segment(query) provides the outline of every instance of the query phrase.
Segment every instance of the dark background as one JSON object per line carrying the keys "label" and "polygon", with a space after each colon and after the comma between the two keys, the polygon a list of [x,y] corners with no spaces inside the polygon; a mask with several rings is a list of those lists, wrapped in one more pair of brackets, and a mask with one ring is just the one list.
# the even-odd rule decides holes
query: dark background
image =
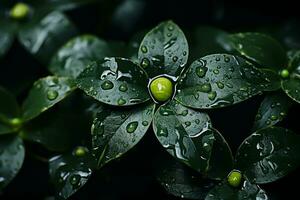
{"label": "dark background", "polygon": [[[186,31],[201,25],[210,25],[229,31],[250,31],[259,28],[278,26],[291,22],[299,22],[298,13],[299,8],[296,2],[291,0],[269,2],[260,0],[249,1],[185,0],[180,1],[170,0],[129,0],[125,1],[115,0],[104,0],[98,5],[85,6],[66,13],[79,28],[81,33],[90,33],[95,34],[107,40],[121,40],[128,41],[135,32],[153,27],[163,20],[171,19]],[[70,199],[106,199],[110,200],[145,199],[176,199],[175,197],[167,195],[164,190],[154,178],[153,170],[157,164],[155,159],[165,153],[152,134],[149,132],[139,145],[128,153],[124,158],[108,165],[100,172],[95,173],[91,180],[75,195]],[[214,125],[224,136],[231,146],[234,152],[240,143],[250,134],[251,127],[258,107],[264,96],[262,95],[228,108],[210,111],[210,115]],[[41,163],[27,154],[23,168],[18,175],[7,188],[0,199],[9,199],[22,198],[41,199],[54,193],[49,181],[47,163]],[[0,73],[0,84],[15,91],[19,100],[23,99],[27,92],[16,89],[16,80],[25,80],[24,88],[28,88],[35,79],[47,75],[46,67],[42,66],[25,51],[16,41],[5,58],[0,61],[0,66],[10,66]],[[300,178],[299,170],[272,184],[261,185],[267,192],[271,200],[284,199],[299,199],[298,184],[294,183]],[[288,118],[279,125],[299,133],[300,128],[297,124],[297,115],[300,111],[299,106],[294,106],[289,113]]]}

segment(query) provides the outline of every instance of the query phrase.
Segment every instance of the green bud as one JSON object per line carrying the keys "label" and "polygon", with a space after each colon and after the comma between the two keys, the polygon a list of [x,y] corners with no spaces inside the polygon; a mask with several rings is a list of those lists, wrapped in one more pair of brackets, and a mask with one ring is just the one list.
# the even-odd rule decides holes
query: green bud
{"label": "green bud", "polygon": [[152,95],[154,99],[160,102],[163,102],[168,100],[173,94],[173,85],[169,78],[163,77],[159,77],[155,79],[150,83],[150,90]]}
{"label": "green bud", "polygon": [[229,174],[227,178],[227,180],[230,186],[231,185],[233,187],[239,187],[242,181],[242,175],[240,171],[236,170],[232,170]]}
{"label": "green bud", "polygon": [[24,3],[18,2],[20,3],[15,4],[13,8],[10,10],[10,14],[11,18],[16,19],[23,19],[27,17],[30,11],[30,9],[28,5]]}

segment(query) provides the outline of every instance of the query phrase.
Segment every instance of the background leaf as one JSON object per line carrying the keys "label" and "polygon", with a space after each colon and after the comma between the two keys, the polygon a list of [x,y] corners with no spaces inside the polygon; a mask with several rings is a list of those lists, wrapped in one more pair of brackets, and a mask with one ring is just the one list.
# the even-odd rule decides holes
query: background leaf
{"label": "background leaf", "polygon": [[139,50],[138,57],[140,64],[145,70],[148,73],[149,77],[154,77],[163,74],[167,74],[173,76],[178,76],[183,70],[186,63],[188,59],[188,44],[184,34],[181,30],[176,24],[171,21],[163,22],[153,29],[146,35],[141,43]]}
{"label": "background leaf", "polygon": [[53,12],[41,19],[38,18],[33,20],[21,27],[18,37],[20,42],[29,52],[35,56],[42,62],[45,64],[47,64],[51,58],[58,49],[60,47],[68,40],[73,37],[77,34],[77,30],[70,20],[63,14],[59,12]]}
{"label": "background leaf", "polygon": [[42,78],[35,82],[23,104],[22,109],[23,107],[23,120],[27,121],[36,117],[56,104],[62,100],[67,96],[75,89],[75,85],[73,81],[69,78],[63,77],[47,76],[49,77]]}
{"label": "background leaf", "polygon": [[2,190],[8,183],[12,181],[12,180],[17,174],[21,168],[23,163],[25,154],[25,150],[23,144],[22,139],[16,136],[9,135],[7,136],[1,136],[0,143],[0,190]]}
{"label": "background leaf", "polygon": [[0,16],[0,48],[0,58],[5,55],[6,52],[8,51],[12,44],[15,34],[14,35],[13,23],[6,23],[2,18],[2,16]]}
{"label": "background leaf", "polygon": [[254,184],[252,184],[247,180],[245,180],[242,187],[240,188],[234,188],[229,185],[228,184],[226,180],[224,180],[221,184],[212,189],[206,197],[205,200],[240,200],[244,199],[251,200],[267,200],[269,199],[264,190],[263,190],[258,186]]}
{"label": "background leaf", "polygon": [[24,126],[22,130],[22,138],[31,141],[36,142],[41,144],[49,150],[53,151],[58,152],[69,150],[79,144],[82,144],[84,140],[88,138],[90,142],[89,136],[90,128],[90,119],[88,115],[78,108],[78,106],[72,104],[73,107],[64,107],[59,105],[57,109],[51,110],[42,114],[38,117],[26,124]]}
{"label": "background leaf", "polygon": [[146,73],[138,66],[134,63],[126,59],[120,58],[106,58],[98,62],[94,62],[77,77],[77,83],[78,87],[84,91],[87,95],[91,96],[97,100],[106,104],[123,106],[128,105],[133,105],[144,102],[150,99],[147,86],[148,80]]}
{"label": "background leaf", "polygon": [[278,127],[268,127],[268,128],[260,130],[254,133],[245,140],[241,145],[238,150],[236,160],[239,171],[240,170],[247,176],[250,181],[258,184],[263,183],[267,183],[272,182],[283,177],[293,170],[300,166],[300,156],[298,152],[300,151],[300,136],[286,129]]}
{"label": "background leaf", "polygon": [[178,92],[174,98],[184,105],[195,108],[208,109],[229,106],[248,99],[257,94],[261,91],[270,89],[273,86],[271,81],[266,79],[266,74],[260,71],[248,62],[240,57],[226,54],[212,54],[199,59],[192,63],[189,69],[179,82],[177,87]]}
{"label": "background leaf", "polygon": [[271,126],[272,126],[283,120],[286,116],[289,109],[292,105],[292,103],[290,99],[283,93],[279,91],[278,92],[267,94],[260,106],[257,114],[255,118],[255,120],[252,131],[253,130],[254,131]]}
{"label": "background leaf", "polygon": [[211,127],[211,123],[208,115],[204,113],[187,108],[178,103],[174,101],[172,101],[167,104],[163,105],[156,111],[153,122],[153,128],[156,136],[158,140],[165,149],[169,153],[174,157],[180,161],[186,164],[196,170],[200,172],[206,172],[210,158],[211,150],[215,139],[213,132],[207,130]]}
{"label": "background leaf", "polygon": [[20,109],[18,104],[14,96],[8,91],[0,86],[0,134],[12,132],[14,130],[13,127],[10,126],[10,120],[14,118],[16,118],[20,116]]}
{"label": "background leaf", "polygon": [[58,156],[54,157],[49,160],[49,171],[51,178],[56,190],[56,194],[59,198],[66,199],[68,198],[86,184],[92,174],[92,170],[95,164],[94,159],[88,151],[87,148],[85,154],[81,156],[77,156],[73,153],[77,150],[75,148],[74,152]]}
{"label": "background leaf", "polygon": [[142,105],[136,108],[125,108],[121,109],[113,108],[106,107],[98,112],[92,126],[92,142],[93,150],[98,160],[98,166],[99,168],[111,161],[118,158],[135,146],[142,138],[147,131],[151,123],[155,108],[155,104],[148,104]]}
{"label": "background leaf", "polygon": [[203,26],[195,29],[191,34],[189,38],[189,43],[191,47],[190,56],[190,60],[193,61],[198,58],[201,57],[211,54],[220,53],[227,53],[232,51],[233,50],[231,46],[228,38],[229,34],[222,30],[212,27],[207,26]]}
{"label": "background leaf", "polygon": [[101,59],[105,57],[113,56],[112,50],[110,48],[107,42],[96,37],[92,35],[82,35],[77,37],[76,37],[67,42],[64,46],[59,49],[50,62],[49,69],[53,74],[61,76],[66,76],[70,77],[75,78],[84,70],[91,61],[95,61]]}
{"label": "background leaf", "polygon": [[237,51],[242,55],[258,64],[256,67],[269,68],[277,71],[278,70],[286,67],[287,59],[285,51],[279,42],[267,35],[259,33],[236,33],[238,34],[233,34],[229,37],[233,47]]}

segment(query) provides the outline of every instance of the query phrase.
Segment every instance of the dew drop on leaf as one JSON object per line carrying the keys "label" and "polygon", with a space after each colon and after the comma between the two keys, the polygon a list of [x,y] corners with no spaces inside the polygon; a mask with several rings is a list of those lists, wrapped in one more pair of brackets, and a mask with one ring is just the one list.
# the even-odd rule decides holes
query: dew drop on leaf
{"label": "dew drop on leaf", "polygon": [[208,69],[208,68],[204,66],[200,66],[196,68],[196,73],[199,78],[203,78],[205,76]]}
{"label": "dew drop on leaf", "polygon": [[150,64],[150,63],[149,59],[145,58],[143,58],[141,64],[142,67],[145,68],[149,66]]}
{"label": "dew drop on leaf", "polygon": [[77,174],[73,174],[75,175],[71,175],[69,179],[71,185],[75,187],[79,187],[80,185],[81,176]]}
{"label": "dew drop on leaf", "polygon": [[147,53],[148,51],[147,47],[143,45],[141,48],[141,50],[143,53]]}
{"label": "dew drop on leaf", "polygon": [[122,105],[126,104],[126,100],[121,97],[121,98],[118,99],[117,103],[118,105]]}
{"label": "dew drop on leaf", "polygon": [[52,101],[53,100],[55,100],[58,96],[58,92],[55,90],[49,90],[47,93],[47,98]]}
{"label": "dew drop on leaf", "polygon": [[132,133],[137,129],[138,125],[138,122],[136,121],[132,122],[131,122],[126,126],[126,130],[128,133]]}
{"label": "dew drop on leaf", "polygon": [[126,84],[122,84],[119,86],[119,90],[122,92],[126,92],[128,89],[128,88]]}
{"label": "dew drop on leaf", "polygon": [[105,81],[101,84],[101,88],[104,90],[109,90],[113,88],[114,86],[114,85],[111,81],[107,80]]}

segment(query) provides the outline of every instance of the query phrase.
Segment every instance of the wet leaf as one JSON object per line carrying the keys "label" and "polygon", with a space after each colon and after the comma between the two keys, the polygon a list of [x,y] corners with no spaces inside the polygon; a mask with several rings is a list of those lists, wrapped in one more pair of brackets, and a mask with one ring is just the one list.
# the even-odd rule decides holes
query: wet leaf
{"label": "wet leaf", "polygon": [[134,147],[142,138],[148,129],[151,124],[155,108],[155,104],[147,104],[134,108],[129,108],[129,107],[121,109],[106,107],[104,109],[97,113],[96,117],[93,123],[91,131],[92,135],[92,142],[93,150],[98,160],[98,167],[100,168],[109,162],[113,160],[118,158]]}
{"label": "wet leaf", "polygon": [[230,186],[227,182],[228,181],[224,181],[211,190],[207,196],[206,196],[205,200],[259,200],[267,200],[269,199],[264,190],[263,190],[258,186],[256,184],[252,184],[247,180],[245,180],[241,188],[234,188]]}
{"label": "wet leaf", "polygon": [[236,160],[239,171],[240,170],[247,176],[250,181],[258,184],[263,183],[267,183],[272,182],[279,179],[283,177],[293,170],[299,167],[300,161],[300,156],[298,152],[300,151],[300,136],[296,134],[289,130],[283,128],[277,127],[268,127],[268,128],[260,130],[254,133],[245,140],[241,145],[238,150]]}
{"label": "wet leaf", "polygon": [[207,168],[206,176],[211,179],[217,180],[221,180],[225,178],[230,170],[233,168],[233,156],[230,148],[229,145],[219,131],[213,128],[209,129],[213,134],[215,139],[211,152],[208,169]]}
{"label": "wet leaf", "polygon": [[194,108],[208,109],[229,106],[248,99],[260,93],[261,91],[270,90],[274,88],[273,82],[269,78],[269,72],[268,74],[256,68],[248,62],[240,57],[226,54],[212,54],[199,59],[193,62],[190,67],[179,82],[177,87],[178,91],[175,97],[175,99],[182,103],[183,105]]}
{"label": "wet leaf", "polygon": [[184,34],[181,30],[176,24],[171,21],[163,22],[153,29],[146,35],[141,43],[138,54],[138,58],[141,66],[143,67],[150,77],[154,77],[163,74],[167,74],[173,76],[178,76],[183,70],[186,63],[188,59],[188,44]]}
{"label": "wet leaf", "polygon": [[23,107],[23,119],[26,121],[30,120],[36,117],[56,104],[62,100],[67,96],[75,89],[75,85],[73,81],[69,78],[63,77],[47,76],[49,77],[42,78],[35,82],[23,104],[22,109]]}
{"label": "wet leaf", "polygon": [[25,154],[25,150],[23,144],[22,139],[16,136],[12,135],[8,135],[6,136],[1,136],[0,145],[0,190],[1,190],[9,184],[15,177],[21,168],[23,163]]}
{"label": "wet leaf", "polygon": [[122,106],[133,105],[137,104],[142,103],[150,99],[149,93],[147,88],[148,80],[146,73],[138,66],[134,63],[126,59],[122,58],[106,58],[100,61],[91,63],[89,67],[82,72],[77,78],[77,83],[78,87],[84,91],[87,95],[91,96],[97,100],[106,104]]}
{"label": "wet leaf", "polygon": [[287,63],[287,60],[285,51],[278,41],[267,35],[259,33],[236,33],[238,34],[233,34],[229,37],[233,47],[242,55],[258,64],[260,64],[255,67],[269,68],[277,71],[285,67]]}
{"label": "wet leaf", "polygon": [[270,126],[272,126],[283,120],[286,116],[289,109],[292,105],[292,103],[290,99],[283,93],[278,91],[279,92],[268,94],[262,102],[259,109],[255,119],[254,125],[252,130],[254,131]]}
{"label": "wet leaf", "polygon": [[73,37],[77,34],[77,30],[70,20],[63,14],[59,12],[52,12],[46,16],[42,19],[32,20],[21,28],[18,36],[20,42],[29,52],[35,56],[42,62],[46,65],[50,59],[58,49],[60,47],[68,40]]}
{"label": "wet leaf", "polygon": [[185,165],[173,159],[169,156],[163,156],[160,153],[160,159],[156,163],[157,168],[156,173],[156,177],[159,182],[164,189],[170,194],[181,198],[194,199],[204,199],[209,190],[212,189],[215,184],[215,181],[208,179],[203,178],[200,174],[194,171]]}
{"label": "wet leaf", "polygon": [[281,86],[284,92],[292,99],[298,103],[300,103],[300,59],[300,51],[291,51],[288,53],[289,61],[288,69],[290,73],[289,78],[281,80]]}
{"label": "wet leaf", "polygon": [[165,149],[169,153],[174,157],[180,161],[186,164],[196,170],[200,172],[206,172],[208,169],[208,164],[210,160],[211,151],[215,140],[214,133],[209,130],[211,123],[208,115],[204,113],[187,108],[178,103],[174,101],[168,103],[159,107],[155,114],[153,122],[153,128],[156,136],[158,140]]}
{"label": "wet leaf", "polygon": [[59,49],[52,59],[49,66],[49,70],[55,75],[71,77],[76,78],[87,66],[90,62],[102,59],[105,57],[112,56],[112,51],[106,41],[100,39],[95,36],[91,35],[82,35],[72,39]]}
{"label": "wet leaf", "polygon": [[[92,174],[92,169],[94,169],[95,164],[95,160],[89,152],[87,148],[83,147],[76,147],[73,152],[51,158],[49,161],[49,171],[51,178],[52,182],[54,185],[56,190],[56,194],[59,198],[66,199],[68,198],[86,184]],[[81,154],[76,153],[76,149],[81,148]]]}

